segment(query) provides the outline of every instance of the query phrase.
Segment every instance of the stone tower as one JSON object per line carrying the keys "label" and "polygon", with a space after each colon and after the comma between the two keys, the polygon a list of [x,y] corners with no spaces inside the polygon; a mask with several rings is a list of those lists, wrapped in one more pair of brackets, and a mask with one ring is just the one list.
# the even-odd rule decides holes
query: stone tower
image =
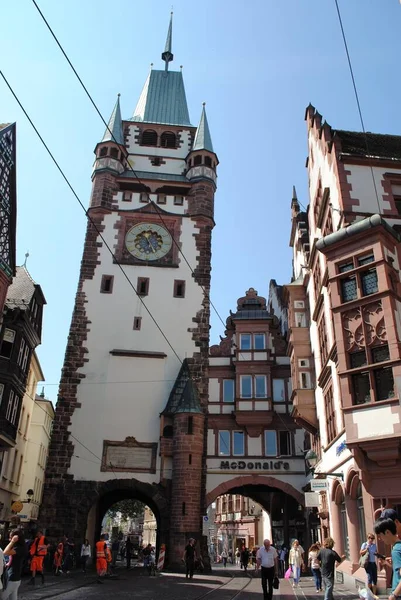
{"label": "stone tower", "polygon": [[[205,509],[205,425],[208,397],[207,374],[210,311],[211,241],[218,160],[213,148],[204,105],[198,128],[190,124],[182,73],[168,69],[173,59],[171,21],[163,54],[164,69],[150,71],[131,119],[122,120],[119,97],[102,140],[96,146],[88,220],[79,281],[60,385],[47,471],[41,523],[53,537],[63,534],[93,540],[99,532],[104,513],[115,501],[130,497],[141,500],[152,508],[158,520],[159,542],[167,543],[168,556],[180,552],[188,534],[200,537],[202,515]],[[182,490],[182,476],[189,463],[189,453],[192,461],[191,474]]]}

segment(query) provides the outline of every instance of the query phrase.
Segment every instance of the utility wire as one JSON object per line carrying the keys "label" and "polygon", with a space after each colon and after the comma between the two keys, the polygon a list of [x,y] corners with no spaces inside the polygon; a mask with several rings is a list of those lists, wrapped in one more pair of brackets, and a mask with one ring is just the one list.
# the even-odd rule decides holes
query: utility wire
{"label": "utility wire", "polygon": [[380,215],[381,210],[377,188],[372,165],[370,158],[369,144],[367,135],[365,127],[358,93],[348,46],[340,10],[338,0],[334,0],[337,12],[338,17],[343,40],[346,54],[353,87],[360,120],[363,133],[364,134],[366,150],[370,168],[379,213]]}

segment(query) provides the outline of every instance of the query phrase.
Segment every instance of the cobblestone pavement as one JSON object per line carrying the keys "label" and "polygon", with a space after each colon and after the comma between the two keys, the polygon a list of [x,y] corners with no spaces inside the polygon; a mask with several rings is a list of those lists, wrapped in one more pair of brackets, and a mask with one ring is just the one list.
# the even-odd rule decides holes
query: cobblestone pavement
{"label": "cobblestone pavement", "polygon": [[[44,587],[38,583],[34,588],[28,585],[26,579],[21,583],[19,600],[45,600],[54,598],[60,600],[79,600],[83,599],[116,600],[134,599],[149,600],[225,600],[263,600],[260,577],[251,572],[251,578],[228,568],[223,572],[219,567],[210,575],[195,575],[194,580],[186,580],[184,575],[173,573],[163,573],[154,577],[149,577],[142,568],[136,568],[129,571],[122,569],[117,570],[116,578],[107,580],[101,585],[96,582],[96,577],[92,574],[75,573],[61,577],[48,576]],[[316,594],[311,577],[303,577],[298,588],[293,589],[289,581],[280,579],[280,590],[274,592],[274,600],[323,600],[324,593]],[[344,585],[335,584],[334,597],[343,600],[358,600],[356,589],[347,589]],[[242,590],[246,584],[246,589]]]}

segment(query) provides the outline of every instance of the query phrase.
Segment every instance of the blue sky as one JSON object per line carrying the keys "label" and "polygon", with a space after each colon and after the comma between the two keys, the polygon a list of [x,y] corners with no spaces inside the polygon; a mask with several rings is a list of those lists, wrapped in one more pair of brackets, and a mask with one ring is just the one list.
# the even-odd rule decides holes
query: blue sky
{"label": "blue sky", "polygon": [[[223,320],[250,285],[266,296],[271,277],[283,284],[291,277],[291,254],[289,245],[291,185],[296,184],[300,203],[307,204],[305,107],[311,101],[334,128],[360,130],[360,124],[333,0],[205,0],[201,2],[174,1],[173,70],[182,65],[191,120],[196,125],[205,100],[213,141],[220,160],[213,243],[212,299]],[[18,200],[17,262],[23,264],[25,251],[29,250],[28,268],[33,278],[42,286],[48,303],[45,309],[42,345],[38,352],[46,378],[46,395],[55,401],[75,295],[86,225],[84,214],[2,81],[0,81],[0,122],[17,122]],[[94,147],[105,129],[30,0],[20,0],[2,5],[2,49],[0,66],[86,206],[89,201]],[[171,4],[164,0],[58,0],[37,0],[106,119],[120,92],[123,118],[131,117],[151,63],[160,68]],[[398,0],[339,0],[366,126],[368,131],[401,134],[399,65],[401,53],[401,6]],[[215,313],[212,317],[212,343],[224,330]]]}

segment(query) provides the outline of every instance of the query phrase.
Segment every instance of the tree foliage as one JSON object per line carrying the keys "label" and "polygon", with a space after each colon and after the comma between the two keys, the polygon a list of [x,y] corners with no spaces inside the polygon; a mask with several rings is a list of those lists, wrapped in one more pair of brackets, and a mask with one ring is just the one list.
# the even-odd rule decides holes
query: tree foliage
{"label": "tree foliage", "polygon": [[134,519],[142,516],[145,510],[145,505],[141,502],[137,500],[133,499],[126,499],[122,500],[115,504],[107,511],[106,516],[114,519],[117,515],[117,513],[121,513],[122,520],[126,521],[130,519]]}

